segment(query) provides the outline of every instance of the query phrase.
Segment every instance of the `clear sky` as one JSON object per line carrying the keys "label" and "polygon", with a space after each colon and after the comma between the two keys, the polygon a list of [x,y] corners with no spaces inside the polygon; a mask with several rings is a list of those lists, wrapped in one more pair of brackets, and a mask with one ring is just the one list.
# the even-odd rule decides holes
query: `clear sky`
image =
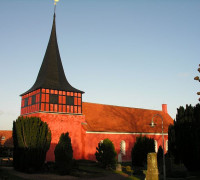
{"label": "clear sky", "polygon": [[[60,0],[57,5],[56,12],[56,22],[58,42],[62,61],[66,76],[71,85],[86,92],[83,96],[83,101],[98,103],[149,109],[161,110],[161,105],[165,102],[168,106],[168,111],[172,118],[175,119],[177,108],[189,104],[196,105],[198,101],[197,91],[199,91],[200,84],[192,79],[199,74],[197,70],[200,60],[200,0]],[[29,89],[35,82],[48,42],[52,25],[53,15],[53,0],[9,0],[0,2],[0,123],[0,129],[12,129],[12,123],[20,114],[21,99],[19,95]]]}

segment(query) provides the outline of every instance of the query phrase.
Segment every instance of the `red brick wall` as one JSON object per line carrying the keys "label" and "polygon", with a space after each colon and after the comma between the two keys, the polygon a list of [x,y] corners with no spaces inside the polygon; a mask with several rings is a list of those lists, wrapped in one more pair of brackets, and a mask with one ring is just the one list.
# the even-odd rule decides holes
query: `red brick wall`
{"label": "red brick wall", "polygon": [[[45,122],[47,122],[49,127],[50,127],[52,135],[52,139],[50,148],[47,154],[46,160],[49,161],[53,161],[55,160],[54,155],[54,151],[55,147],[59,140],[61,133],[64,133],[69,132],[71,139],[73,150],[73,157],[76,159],[83,159],[96,160],[95,156],[96,148],[101,140],[108,138],[113,142],[118,155],[120,152],[120,144],[122,140],[124,140],[126,144],[126,155],[122,157],[123,162],[124,161],[131,161],[131,151],[134,144],[138,135],[130,134],[116,134],[86,133],[81,124],[85,122],[85,116],[83,115],[76,115],[49,113],[34,113],[36,114],[31,114],[27,116],[35,116],[39,117]],[[147,137],[154,138],[158,143],[158,147],[163,144],[162,143],[162,136],[160,135],[146,135]],[[168,140],[168,135],[165,135],[165,149],[166,147],[166,140]]]}
{"label": "red brick wall", "polygon": [[[131,151],[133,147],[136,140],[136,136],[137,137],[140,135],[124,134],[98,134],[86,133],[85,146],[85,152],[86,152],[84,157],[85,159],[96,160],[95,156],[96,148],[97,147],[99,142],[104,139],[107,138],[109,138],[113,143],[115,147],[115,149],[118,155],[120,152],[120,144],[122,140],[124,140],[126,144],[126,155],[122,157],[122,160],[125,161],[131,161]],[[147,137],[154,138],[158,143],[158,148],[161,144],[162,146],[162,136],[160,135],[146,135]],[[164,140],[165,138],[165,143],[167,139],[168,141],[168,135],[165,135]],[[166,142],[165,144],[165,149],[166,147]]]}
{"label": "red brick wall", "polygon": [[42,121],[47,122],[48,125],[51,131],[52,135],[51,145],[49,151],[47,152],[46,161],[55,161],[54,152],[55,147],[59,140],[61,134],[64,133],[69,132],[71,139],[73,150],[73,157],[76,159],[82,159],[84,150],[83,149],[83,140],[84,136],[83,134],[84,132],[81,125],[81,122],[85,122],[85,116],[83,115],[71,115],[65,114],[47,113],[34,113],[36,114],[31,114],[26,116],[33,116],[40,117]]}

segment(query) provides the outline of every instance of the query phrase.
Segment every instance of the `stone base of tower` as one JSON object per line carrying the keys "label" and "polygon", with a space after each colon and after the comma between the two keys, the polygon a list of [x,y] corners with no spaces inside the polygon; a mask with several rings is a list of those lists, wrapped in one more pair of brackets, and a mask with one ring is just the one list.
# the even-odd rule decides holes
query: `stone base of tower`
{"label": "stone base of tower", "polygon": [[52,137],[51,138],[51,143],[49,151],[47,152],[46,161],[53,161],[55,160],[54,151],[55,147],[57,144],[59,140],[61,134],[64,133],[69,132],[69,137],[70,135],[73,151],[73,158],[76,159],[84,159],[84,148],[85,150],[84,143],[85,132],[83,129],[81,123],[86,121],[85,120],[85,116],[83,115],[73,115],[65,114],[49,113],[45,113],[41,112],[39,113],[35,113],[27,115],[25,115],[29,117],[33,116],[40,117],[42,121],[46,122],[50,128]]}

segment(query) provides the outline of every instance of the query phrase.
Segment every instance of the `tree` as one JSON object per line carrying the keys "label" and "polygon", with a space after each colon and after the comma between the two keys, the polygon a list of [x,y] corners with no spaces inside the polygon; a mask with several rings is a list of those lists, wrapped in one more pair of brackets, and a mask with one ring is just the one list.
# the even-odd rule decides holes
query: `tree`
{"label": "tree", "polygon": [[62,175],[69,174],[71,172],[73,161],[73,151],[71,143],[71,137],[70,139],[69,134],[68,132],[66,133],[62,133],[60,137],[60,139],[58,143],[55,148],[54,152],[55,156],[55,161],[56,167],[58,171],[58,173]]}
{"label": "tree", "polygon": [[140,136],[136,138],[136,141],[132,149],[131,155],[132,157],[132,165],[137,166],[144,166],[145,163],[147,163],[147,154],[151,152],[155,152],[155,146],[154,139],[146,137],[147,136]]}
{"label": "tree", "polygon": [[[193,79],[199,81],[200,83],[200,80],[199,76],[197,76]],[[197,69],[199,73],[200,71],[200,65],[199,63],[199,68]],[[197,95],[200,95],[200,92],[197,92]],[[199,100],[200,102],[200,97]]]}
{"label": "tree", "polygon": [[163,156],[163,150],[162,146],[159,146],[157,154],[157,159],[162,160]]}
{"label": "tree", "polygon": [[199,165],[200,157],[200,106],[198,103],[196,106],[186,105],[186,108],[182,107],[182,106],[177,109],[176,121],[175,119],[174,124],[175,125],[170,126],[169,131],[168,129],[169,141],[169,153],[170,155],[175,157],[175,161],[178,162],[183,162],[186,167],[190,170],[200,170],[200,163]]}
{"label": "tree", "polygon": [[116,158],[117,152],[116,154],[115,148],[111,140],[107,139],[104,139],[103,142],[98,143],[98,147],[96,147],[96,151],[97,150],[95,154],[97,160],[103,167],[107,167],[115,165],[117,161]]}
{"label": "tree", "polygon": [[40,170],[44,164],[46,156],[46,152],[47,152],[50,146],[51,140],[51,132],[49,128],[48,127],[47,123],[43,122],[40,118],[36,117],[26,117],[20,116],[17,120],[13,122],[13,142],[14,146],[13,159],[13,164],[15,169],[21,171],[27,172],[31,171]]}

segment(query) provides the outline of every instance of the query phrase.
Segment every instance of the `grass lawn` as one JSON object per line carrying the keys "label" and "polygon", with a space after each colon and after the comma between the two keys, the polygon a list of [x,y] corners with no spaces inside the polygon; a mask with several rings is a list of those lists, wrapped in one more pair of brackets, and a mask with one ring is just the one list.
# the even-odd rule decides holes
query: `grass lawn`
{"label": "grass lawn", "polygon": [[93,177],[97,177],[106,176],[113,172],[112,171],[104,169],[98,166],[98,165],[95,161],[83,160],[77,160],[76,163],[77,161],[77,166],[74,170],[73,168],[71,175],[74,176],[88,178]]}
{"label": "grass lawn", "polygon": [[[76,163],[76,167],[74,168],[70,174],[70,176],[72,176],[80,178],[85,178],[83,179],[102,177],[108,176],[115,172],[112,172],[114,171],[104,169],[100,167],[99,167],[97,163],[93,161],[79,160]],[[9,168],[2,168],[0,166],[0,180],[9,179],[23,180],[27,179],[26,176],[24,178],[17,176],[17,174],[15,175],[14,171]],[[33,174],[39,174],[43,175],[48,174],[49,176],[53,176],[55,175],[60,176],[57,174],[56,173],[54,169],[53,171],[46,172],[48,171],[38,173],[28,174],[30,177],[33,176],[35,175]],[[25,173],[19,172],[21,174],[28,175]],[[60,177],[62,177],[61,175]]]}
{"label": "grass lawn", "polygon": [[[130,165],[130,163],[126,163],[122,164],[123,170],[122,172],[117,171],[113,170],[107,170],[100,167],[99,167],[97,163],[93,161],[82,160],[78,160],[76,163],[76,166],[72,171],[70,175],[71,176],[77,177],[81,179],[81,178],[86,179],[91,179],[100,177],[104,178],[105,176],[105,179],[111,177],[113,173],[119,174],[125,178],[123,179],[138,180],[144,180],[145,177],[140,168],[138,171],[136,168],[135,171],[133,174],[128,171],[126,171],[127,169],[126,167]],[[18,177],[18,176],[13,174],[12,171],[8,171],[5,167],[4,169],[0,167],[0,180],[3,179],[26,180],[24,179],[26,178]],[[185,180],[200,180],[200,172],[192,172]],[[40,174],[48,174],[51,176],[55,175],[55,172],[44,172]],[[184,178],[167,178],[167,180],[184,180]]]}

